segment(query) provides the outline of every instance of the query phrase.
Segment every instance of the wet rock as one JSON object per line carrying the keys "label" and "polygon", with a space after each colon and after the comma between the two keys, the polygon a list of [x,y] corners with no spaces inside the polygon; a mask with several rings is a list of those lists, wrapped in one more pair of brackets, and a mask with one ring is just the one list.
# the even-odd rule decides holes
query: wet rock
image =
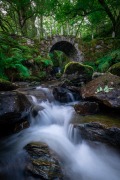
{"label": "wet rock", "polygon": [[1,92],[0,95],[0,131],[1,129],[0,134],[2,133],[5,134],[10,132],[14,129],[16,124],[20,124],[25,121],[29,119],[28,118],[31,108],[31,104],[25,95],[21,93],[16,92],[12,92],[8,91],[6,92]]}
{"label": "wet rock", "polygon": [[30,124],[29,125],[29,121],[24,119],[24,122],[18,123],[16,123],[14,127],[14,131],[12,132],[16,133],[24,129],[28,128]]}
{"label": "wet rock", "polygon": [[31,113],[33,117],[36,117],[38,114],[38,112],[43,110],[44,108],[42,106],[38,105],[34,105],[31,110]]}
{"label": "wet rock", "polygon": [[94,102],[80,102],[80,103],[75,105],[74,108],[77,113],[83,115],[95,114],[96,113],[99,111],[99,107],[98,103]]}
{"label": "wet rock", "polygon": [[31,103],[33,103],[33,98],[32,100],[31,95],[37,98],[38,102],[47,101],[47,100],[52,101],[53,101],[53,100],[50,93],[41,88],[41,89],[38,88],[37,90],[36,87],[28,87],[26,88],[20,88],[15,91],[20,92],[26,95]]}
{"label": "wet rock", "polygon": [[29,155],[29,162],[26,167],[26,180],[27,178],[29,179],[30,177],[34,179],[51,180],[62,180],[63,178],[63,174],[62,170],[60,166],[60,162],[59,161],[55,155],[52,150],[50,150],[47,144],[43,143],[30,143],[32,144],[28,144],[25,148],[27,151]]}
{"label": "wet rock", "polygon": [[8,91],[17,89],[19,87],[17,85],[8,81],[1,79],[0,80],[0,91]]}
{"label": "wet rock", "polygon": [[7,124],[11,123],[10,124],[20,120],[27,116],[29,114],[31,106],[31,103],[30,103],[25,95],[21,93],[15,92],[3,92],[1,93],[0,94],[0,105],[1,103],[0,110],[0,124],[9,123]]}
{"label": "wet rock", "polygon": [[92,76],[92,79],[94,79],[103,75],[104,75],[104,73],[96,72],[94,72]]}
{"label": "wet rock", "polygon": [[117,63],[111,66],[108,71],[109,72],[115,75],[120,76],[120,62],[118,63]]}
{"label": "wet rock", "polygon": [[74,87],[72,87],[62,86],[64,85],[53,88],[53,92],[54,98],[58,101],[63,103],[75,101],[73,100],[79,100],[80,99],[80,95],[78,90]]}
{"label": "wet rock", "polygon": [[61,79],[63,83],[64,82],[66,85],[71,86],[80,87],[84,85],[86,83],[86,79],[85,79],[84,75],[80,75],[76,73],[67,75],[64,74]]}
{"label": "wet rock", "polygon": [[83,87],[81,89],[80,95],[81,94],[83,99],[89,99],[96,100],[100,103],[108,107],[115,109],[120,109],[120,77],[119,77],[115,75],[109,74],[111,73],[106,73],[106,74],[95,79],[89,82]]}
{"label": "wet rock", "polygon": [[79,92],[79,87],[73,86],[66,86],[66,90],[67,88],[71,93],[74,98],[74,101],[77,101],[81,99],[81,96]]}
{"label": "wet rock", "polygon": [[111,128],[107,128],[102,125],[101,124],[92,122],[93,123],[88,123],[76,125],[75,126],[80,132],[80,134],[83,140],[84,139],[92,141],[96,141],[104,143],[110,145],[117,147],[115,148],[120,148],[120,128],[113,127]]}
{"label": "wet rock", "polygon": [[60,87],[55,87],[53,90],[53,94],[55,99],[60,102],[63,102],[64,103],[69,101],[68,96],[68,90],[64,88]]}
{"label": "wet rock", "polygon": [[22,82],[24,81],[20,82],[22,81],[18,81],[14,83],[20,88],[24,88],[27,87],[25,88],[32,86],[33,86],[33,82]]}
{"label": "wet rock", "polygon": [[77,62],[72,62],[68,63],[65,67],[64,74],[65,74],[65,78],[69,80],[72,84],[72,85],[77,86],[82,86],[83,84],[84,83],[85,83],[91,80],[92,78],[93,71],[92,67],[85,65],[82,64]]}

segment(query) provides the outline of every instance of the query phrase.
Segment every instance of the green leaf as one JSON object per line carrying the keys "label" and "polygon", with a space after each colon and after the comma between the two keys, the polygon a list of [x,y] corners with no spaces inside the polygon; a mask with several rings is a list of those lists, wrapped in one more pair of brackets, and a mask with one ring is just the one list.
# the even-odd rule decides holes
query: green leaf
{"label": "green leaf", "polygon": [[97,92],[102,92],[103,91],[102,87],[99,87],[97,90]]}
{"label": "green leaf", "polygon": [[43,62],[46,66],[50,65],[53,66],[53,62],[52,61],[48,59],[48,61],[46,58],[45,60],[41,60],[41,62]]}
{"label": "green leaf", "polygon": [[104,93],[105,91],[106,93],[111,92],[109,91],[113,89],[114,88],[110,88],[106,85],[104,89]]}
{"label": "green leaf", "polygon": [[104,92],[109,92],[109,87],[106,85],[104,88]]}

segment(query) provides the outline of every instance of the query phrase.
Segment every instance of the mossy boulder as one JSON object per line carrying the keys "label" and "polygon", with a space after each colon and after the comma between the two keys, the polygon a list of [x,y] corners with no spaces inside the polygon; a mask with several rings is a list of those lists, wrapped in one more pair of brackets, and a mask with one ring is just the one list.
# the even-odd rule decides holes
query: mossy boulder
{"label": "mossy boulder", "polygon": [[78,73],[80,74],[85,72],[89,74],[92,74],[93,72],[93,68],[91,66],[80,64],[82,63],[76,62],[69,62],[65,67],[64,73],[68,74],[72,74],[77,72]]}
{"label": "mossy boulder", "polygon": [[76,80],[77,78],[77,84],[78,82],[79,81],[85,83],[91,80],[92,79],[93,69],[91,66],[80,64],[82,63],[76,62],[70,62],[65,66],[64,73],[67,77],[70,77],[71,76],[70,80]]}
{"label": "mossy boulder", "polygon": [[0,79],[0,91],[7,91],[14,90],[18,88],[17,84],[16,86],[15,84],[3,79]]}
{"label": "mossy boulder", "polygon": [[120,62],[118,63],[117,63],[111,66],[108,71],[109,72],[115,75],[120,76]]}

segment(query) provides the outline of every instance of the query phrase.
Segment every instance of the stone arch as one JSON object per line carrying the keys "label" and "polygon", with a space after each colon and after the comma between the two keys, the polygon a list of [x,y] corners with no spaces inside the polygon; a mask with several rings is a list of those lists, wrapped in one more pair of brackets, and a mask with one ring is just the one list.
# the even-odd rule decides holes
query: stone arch
{"label": "stone arch", "polygon": [[78,48],[78,42],[77,44],[73,38],[68,38],[61,36],[57,36],[59,37],[54,38],[52,42],[51,41],[51,46],[49,47],[49,51],[51,54],[54,50],[58,50],[64,52],[72,61],[76,61],[80,62],[83,61],[83,57],[82,53]]}

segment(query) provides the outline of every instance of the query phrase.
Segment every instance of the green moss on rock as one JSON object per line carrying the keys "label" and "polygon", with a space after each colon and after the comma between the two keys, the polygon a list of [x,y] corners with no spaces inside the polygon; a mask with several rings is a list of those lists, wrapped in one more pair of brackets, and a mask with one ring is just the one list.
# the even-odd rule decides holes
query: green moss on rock
{"label": "green moss on rock", "polygon": [[117,63],[110,67],[108,71],[109,72],[115,75],[120,76],[120,62],[118,63]]}
{"label": "green moss on rock", "polygon": [[74,62],[70,62],[65,66],[64,73],[67,74],[75,74],[76,73],[81,74],[85,74],[87,78],[91,79],[93,72],[93,68],[91,66],[80,64],[82,63]]}

